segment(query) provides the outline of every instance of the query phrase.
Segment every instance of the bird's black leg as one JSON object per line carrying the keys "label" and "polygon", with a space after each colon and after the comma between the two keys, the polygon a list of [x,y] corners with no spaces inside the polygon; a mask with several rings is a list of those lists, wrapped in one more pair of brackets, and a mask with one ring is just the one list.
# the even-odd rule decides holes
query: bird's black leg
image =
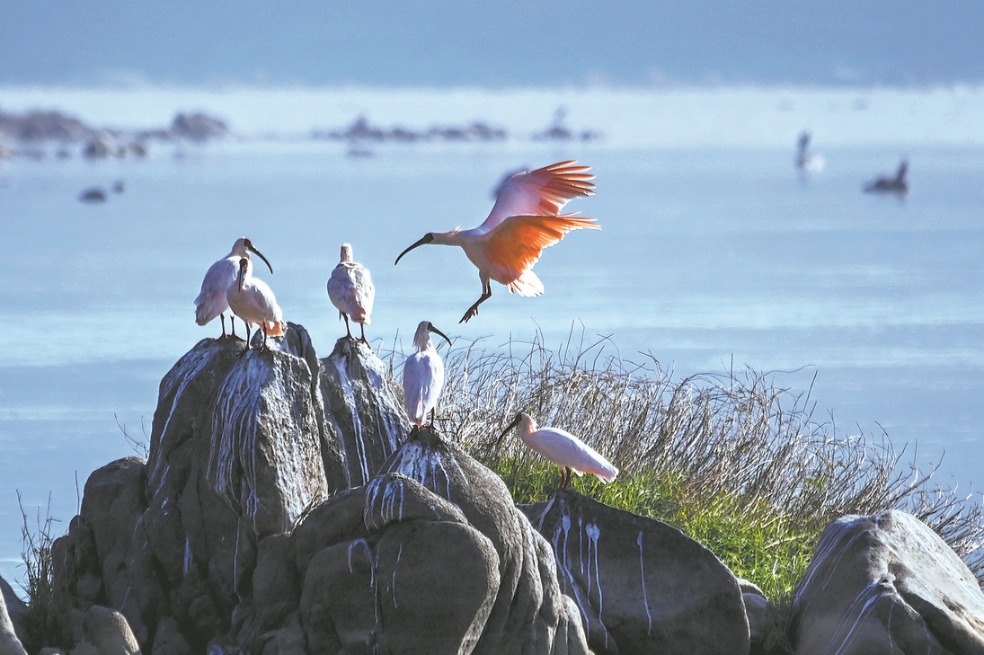
{"label": "bird's black leg", "polygon": [[348,320],[347,314],[342,313],[342,317],[343,317],[345,322],[347,334],[347,338],[351,340],[353,337],[350,331],[349,322],[349,318]]}
{"label": "bird's black leg", "polygon": [[562,473],[561,489],[567,489],[570,479],[571,473],[571,469],[568,467],[564,467]]}
{"label": "bird's black leg", "polygon": [[361,335],[360,341],[368,346],[368,342],[365,336],[364,331],[364,324],[360,323],[360,327]]}
{"label": "bird's black leg", "polygon": [[220,317],[222,329],[222,334],[220,338],[223,339],[227,338],[227,335],[225,330],[225,326],[224,313],[220,313]]}
{"label": "bird's black leg", "polygon": [[463,323],[468,321],[476,315],[477,317],[479,305],[486,301],[492,295],[491,284],[489,283],[483,283],[483,291],[480,297],[465,313],[459,323]]}
{"label": "bird's black leg", "polygon": [[436,407],[430,410],[430,427],[434,427],[436,416]]}
{"label": "bird's black leg", "polygon": [[246,321],[244,321],[246,332],[246,338],[245,340],[246,344],[246,348],[242,352],[242,354],[247,354],[251,347],[250,338],[250,332],[249,323]]}
{"label": "bird's black leg", "polygon": [[261,328],[263,336],[263,342],[262,340],[261,350],[266,351],[270,350],[267,344],[267,326],[266,322],[261,323]]}
{"label": "bird's black leg", "polygon": [[235,315],[231,313],[230,317],[231,333],[231,338],[238,338],[235,333]]}

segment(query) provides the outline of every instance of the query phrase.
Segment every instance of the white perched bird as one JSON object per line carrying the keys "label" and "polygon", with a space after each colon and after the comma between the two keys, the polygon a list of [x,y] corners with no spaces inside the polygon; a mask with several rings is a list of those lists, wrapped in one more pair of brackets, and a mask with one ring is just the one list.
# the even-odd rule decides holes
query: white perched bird
{"label": "white perched bird", "polygon": [[408,357],[403,367],[403,382],[405,405],[412,424],[416,427],[423,426],[430,413],[430,424],[433,425],[436,412],[436,405],[443,387],[445,376],[443,361],[430,339],[429,333],[432,332],[441,336],[451,345],[450,339],[428,321],[423,321],[418,324],[413,340],[417,352]]}
{"label": "white perched bird", "polygon": [[478,268],[483,294],[465,313],[460,322],[466,322],[478,314],[479,306],[492,295],[491,279],[507,286],[510,292],[529,297],[541,295],[545,288],[532,270],[544,249],[562,240],[568,232],[578,229],[600,229],[593,218],[579,217],[572,213],[560,213],[567,202],[574,198],[593,195],[593,175],[586,173],[591,169],[572,160],[557,163],[532,171],[515,173],[500,185],[493,208],[481,226],[465,230],[456,229],[446,232],[429,232],[402,252],[396,259],[395,264],[409,251],[426,244],[461,246],[470,261]]}
{"label": "white perched bird", "polygon": [[499,440],[514,427],[519,425],[519,436],[526,446],[563,469],[561,488],[566,488],[569,483],[572,471],[580,476],[586,473],[594,474],[604,483],[614,481],[619,471],[606,458],[576,437],[563,429],[548,427],[538,428],[537,424],[528,414],[520,412],[499,436]]}
{"label": "white perched bird", "polygon": [[[204,277],[199,295],[195,300],[196,310],[196,321],[198,325],[205,325],[217,316],[221,317],[222,331],[222,338],[226,337],[224,314],[229,308],[227,297],[228,290],[237,284],[240,259],[244,258],[251,259],[251,253],[255,253],[266,263],[272,274],[273,270],[269,262],[253,245],[249,238],[242,237],[237,239],[228,255],[212,264]],[[231,336],[235,338],[234,319],[231,315]]]}
{"label": "white perched bird", "polygon": [[262,349],[268,349],[266,339],[270,336],[284,336],[284,326],[282,312],[270,287],[260,279],[252,277],[252,264],[249,258],[244,257],[239,260],[239,271],[236,285],[228,290],[227,297],[229,306],[235,314],[241,318],[246,325],[246,350],[250,350],[250,324],[255,324],[261,329],[264,337]]}
{"label": "white perched bird", "polygon": [[333,270],[327,283],[327,292],[332,303],[339,311],[340,318],[344,318],[348,338],[352,339],[349,323],[350,319],[360,324],[362,342],[367,343],[364,332],[364,325],[370,323],[375,291],[369,270],[361,264],[353,261],[351,245],[346,243],[340,247],[340,261]]}

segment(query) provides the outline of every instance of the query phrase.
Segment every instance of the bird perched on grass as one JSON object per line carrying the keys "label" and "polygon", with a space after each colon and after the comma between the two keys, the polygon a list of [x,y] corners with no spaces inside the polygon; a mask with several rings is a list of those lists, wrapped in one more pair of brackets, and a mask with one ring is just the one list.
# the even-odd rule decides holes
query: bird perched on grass
{"label": "bird perched on grass", "polygon": [[538,428],[537,424],[528,414],[520,412],[499,436],[498,440],[519,424],[519,436],[526,446],[563,469],[561,488],[567,488],[572,470],[578,477],[586,473],[594,474],[604,483],[614,481],[619,471],[606,458],[576,437],[565,430],[550,427]]}
{"label": "bird perched on grass", "polygon": [[519,172],[511,176],[499,187],[494,205],[489,215],[480,226],[465,230],[456,229],[446,232],[430,232],[406,249],[396,258],[395,265],[409,251],[426,244],[461,246],[470,261],[478,268],[483,294],[465,313],[459,322],[466,322],[478,314],[479,306],[491,296],[491,279],[507,286],[510,292],[525,296],[539,296],[545,288],[531,269],[540,257],[543,249],[560,241],[568,232],[578,229],[600,229],[593,218],[577,217],[575,213],[561,214],[563,207],[573,198],[593,195],[593,175],[586,173],[591,167],[576,165],[576,161],[564,161],[532,171]]}
{"label": "bird perched on grass", "polygon": [[340,247],[340,261],[333,270],[327,283],[327,289],[330,300],[339,311],[340,318],[344,318],[348,338],[353,339],[348,323],[350,319],[360,324],[361,337],[360,341],[367,344],[364,332],[364,325],[370,323],[375,291],[369,270],[361,264],[353,261],[351,245],[346,243]]}
{"label": "bird perched on grass", "polygon": [[[235,241],[229,254],[211,265],[204,277],[199,295],[195,300],[196,310],[196,321],[198,325],[205,325],[217,316],[221,318],[222,330],[221,338],[226,338],[224,314],[229,308],[227,292],[237,284],[241,258],[251,259],[251,253],[255,253],[266,263],[272,275],[273,271],[269,262],[253,245],[249,238],[241,237]],[[231,336],[235,338],[234,316],[231,316]]]}
{"label": "bird perched on grass", "polygon": [[263,339],[261,349],[268,350],[267,337],[284,336],[284,326],[282,312],[270,287],[260,279],[253,277],[251,259],[244,257],[239,260],[239,271],[236,284],[227,291],[228,304],[234,313],[241,318],[246,325],[246,353],[250,348],[250,324],[255,324],[262,331]]}
{"label": "bird perched on grass", "polygon": [[430,426],[434,424],[437,403],[444,384],[445,374],[443,361],[430,339],[428,334],[432,332],[441,336],[451,345],[450,339],[428,321],[423,321],[418,324],[413,340],[417,352],[408,357],[403,367],[403,382],[405,405],[412,424],[415,429],[424,425],[430,414]]}

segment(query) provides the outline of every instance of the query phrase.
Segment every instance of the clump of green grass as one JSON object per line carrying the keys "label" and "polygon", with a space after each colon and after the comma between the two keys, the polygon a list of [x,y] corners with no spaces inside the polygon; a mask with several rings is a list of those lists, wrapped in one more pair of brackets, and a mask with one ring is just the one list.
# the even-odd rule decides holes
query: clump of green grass
{"label": "clump of green grass", "polygon": [[24,617],[22,641],[28,652],[37,652],[44,646],[66,645],[66,641],[58,631],[55,619],[52,548],[54,541],[54,525],[56,521],[50,514],[50,497],[43,518],[39,507],[37,510],[34,527],[30,525],[27,513],[24,508],[21,495],[18,490],[17,495],[22,517],[22,562],[24,566],[26,584],[23,588],[28,598],[27,611]]}
{"label": "clump of green grass", "polygon": [[933,527],[968,564],[980,580],[984,580],[982,505],[971,496],[961,497],[952,489],[933,485],[934,470],[924,472],[904,462],[887,435],[840,434],[832,419],[817,421],[809,394],[797,394],[779,384],[782,374],[745,370],[693,376],[676,382],[652,355],[640,355],[637,363],[623,359],[608,338],[586,345],[582,336],[550,351],[539,337],[531,344],[510,343],[505,349],[483,349],[477,342],[454,348],[446,358],[447,381],[439,411],[439,426],[503,478],[518,503],[544,500],[558,487],[560,472],[514,438],[496,439],[517,411],[528,411],[540,424],[566,428],[606,455],[622,471],[615,482],[603,486],[590,476],[574,480],[572,487],[609,505],[663,521],[677,527],[708,547],[737,574],[759,585],[774,602],[784,603],[808,566],[818,536],[831,521],[846,514],[868,514],[892,507],[909,511]]}

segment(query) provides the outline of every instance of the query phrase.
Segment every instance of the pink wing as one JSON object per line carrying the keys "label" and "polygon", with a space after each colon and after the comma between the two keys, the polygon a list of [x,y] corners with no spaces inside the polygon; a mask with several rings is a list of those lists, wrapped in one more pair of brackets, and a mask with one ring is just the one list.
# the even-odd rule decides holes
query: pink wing
{"label": "pink wing", "polygon": [[589,166],[576,165],[576,161],[570,160],[553,164],[533,171],[517,173],[504,182],[498,189],[496,201],[489,215],[480,227],[490,231],[510,216],[527,215],[553,216],[558,215],[567,202],[574,198],[593,195],[594,184],[590,181],[595,177],[587,173]]}

